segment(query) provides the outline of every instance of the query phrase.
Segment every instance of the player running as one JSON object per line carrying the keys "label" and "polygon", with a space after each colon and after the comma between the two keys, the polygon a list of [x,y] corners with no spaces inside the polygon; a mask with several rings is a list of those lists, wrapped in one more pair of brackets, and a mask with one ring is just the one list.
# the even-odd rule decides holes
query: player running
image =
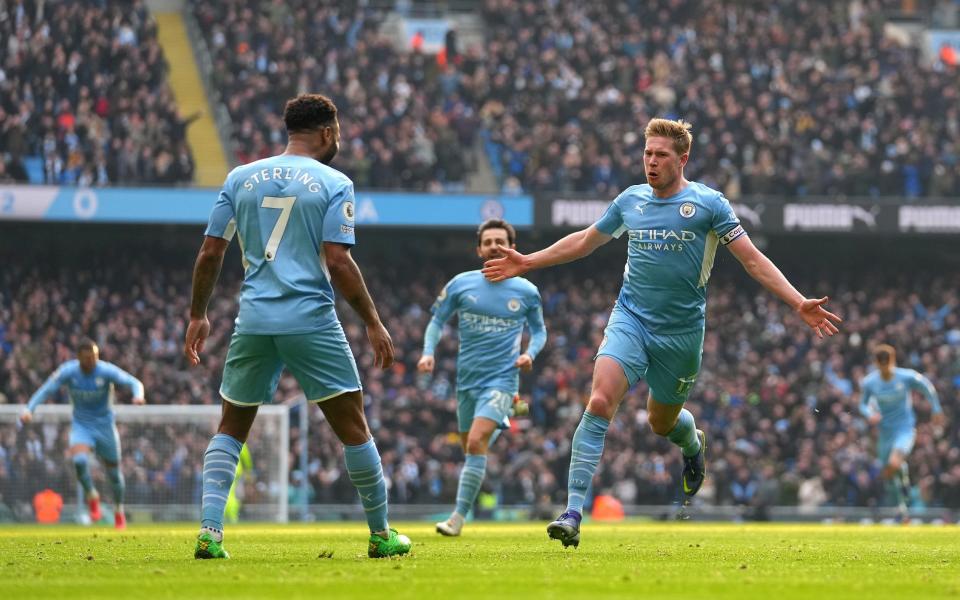
{"label": "player running", "polygon": [[931,406],[931,422],[937,429],[944,425],[945,417],[935,389],[930,381],[915,370],[896,367],[896,351],[891,345],[881,344],[874,351],[874,362],[877,368],[865,376],[860,383],[861,396],[859,404],[860,410],[872,426],[879,426],[877,445],[877,457],[882,466],[881,477],[885,482],[891,483],[898,505],[901,520],[907,521],[910,483],[906,458],[914,446],[916,417],[912,406],[911,389],[920,392]]}
{"label": "player running", "polygon": [[121,457],[120,441],[115,422],[115,414],[112,408],[115,396],[114,387],[118,385],[130,388],[133,404],[141,405],[145,403],[143,382],[110,362],[99,360],[99,348],[93,340],[85,339],[77,346],[77,358],[61,364],[29,401],[19,420],[25,424],[30,422],[37,407],[62,386],[66,385],[73,410],[68,453],[71,457],[89,508],[91,522],[98,522],[102,515],[98,493],[92,481],[89,465],[89,455],[92,449],[102,460],[112,488],[115,505],[114,519],[117,530],[127,527],[124,510],[125,480],[119,465]]}
{"label": "player running", "polygon": [[[460,345],[457,366],[457,420],[465,461],[460,475],[455,509],[448,519],[436,524],[437,533],[448,536],[460,536],[468,511],[472,508],[485,476],[488,449],[501,428],[509,427],[509,418],[519,383],[519,370],[529,371],[547,336],[539,292],[534,284],[521,277],[498,283],[487,282],[480,270],[460,273],[445,285],[433,307],[433,315],[424,334],[423,354],[418,363],[419,372],[432,373],[435,364],[434,353],[445,323],[454,313],[458,314]],[[500,248],[515,248],[516,231],[508,222],[492,218],[479,226],[477,254],[484,261],[504,256]],[[524,323],[529,328],[531,336],[526,351],[520,352]]]}
{"label": "player running", "polygon": [[753,278],[792,307],[803,321],[820,336],[836,334],[839,317],[822,308],[828,298],[808,299],[801,295],[767,257],[755,247],[722,194],[700,183],[688,181],[683,174],[692,141],[688,122],[653,118],[645,129],[644,167],[648,183],[627,188],[612,203],[596,224],[567,236],[546,249],[527,255],[504,248],[505,257],[488,261],[482,271],[490,281],[500,281],[536,269],[569,262],[586,256],[615,237],[628,233],[628,255],[622,287],[596,356],[590,399],[572,441],[567,510],[547,527],[550,537],[575,547],[579,545],[581,514],[586,492],[599,462],[608,426],[628,389],[644,377],[650,389],[647,403],[648,419],[653,431],[679,446],[683,456],[682,487],[687,500],[699,491],[705,476],[705,435],[697,428],[692,414],[683,407],[700,369],[705,323],[706,286],[718,244],[726,245]]}
{"label": "player running", "polygon": [[192,365],[197,365],[210,329],[206,310],[230,240],[237,233],[245,270],[239,312],[224,366],[221,389],[223,416],[204,456],[201,528],[195,548],[195,558],[229,558],[222,544],[224,510],[241,451],[260,405],[272,401],[284,365],[295,376],[310,402],[317,402],[343,446],[347,472],[358,490],[370,529],[368,555],[373,558],[404,554],[410,550],[410,540],[389,527],[387,519],[387,492],[378,451],[365,420],[359,372],[334,307],[334,286],[362,319],[379,368],[389,368],[395,356],[392,341],[380,318],[349,248],[354,244],[354,194],[351,180],[328,165],[339,149],[340,131],[335,104],[320,94],[304,94],[287,102],[283,116],[289,139],[285,153],[241,166],[229,173],[211,215],[194,270],[190,319],[183,352]]}

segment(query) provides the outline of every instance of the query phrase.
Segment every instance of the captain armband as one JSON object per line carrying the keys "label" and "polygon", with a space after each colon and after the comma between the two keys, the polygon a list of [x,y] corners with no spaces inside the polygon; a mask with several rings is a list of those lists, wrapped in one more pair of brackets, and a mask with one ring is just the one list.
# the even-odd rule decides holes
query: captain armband
{"label": "captain armband", "polygon": [[733,241],[746,233],[742,225],[737,225],[736,227],[718,239],[722,245],[727,245]]}

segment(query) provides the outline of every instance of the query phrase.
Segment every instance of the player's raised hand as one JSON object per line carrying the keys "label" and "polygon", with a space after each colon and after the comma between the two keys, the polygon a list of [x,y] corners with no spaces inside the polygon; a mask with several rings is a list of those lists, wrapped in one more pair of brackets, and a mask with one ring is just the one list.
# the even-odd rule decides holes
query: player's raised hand
{"label": "player's raised hand", "polygon": [[830,299],[827,297],[817,299],[804,299],[797,308],[796,311],[806,324],[815,331],[819,338],[823,338],[824,334],[831,336],[839,332],[836,324],[842,322],[842,318],[826,309],[822,306]]}
{"label": "player's raised hand", "polygon": [[191,319],[187,329],[184,348],[184,355],[188,361],[193,366],[197,366],[200,362],[199,354],[203,351],[205,342],[209,335],[210,327],[209,321],[205,316],[201,319]]}
{"label": "player's raised hand", "polygon": [[498,246],[499,250],[503,253],[502,257],[489,260],[485,262],[482,272],[486,279],[492,282],[496,282],[521,275],[529,270],[526,266],[525,260],[526,256],[513,249],[502,246]]}
{"label": "player's raised hand", "polygon": [[141,397],[136,397],[132,398],[132,404],[137,405],[145,405],[146,403],[145,398]]}
{"label": "player's raised hand", "polygon": [[375,358],[374,365],[383,369],[389,368],[392,364],[394,360],[394,349],[392,340],[390,335],[381,322],[374,325],[368,325],[366,329],[368,338],[373,349]]}
{"label": "player's raised hand", "polygon": [[433,356],[423,355],[419,360],[417,364],[417,370],[422,373],[432,373],[434,369],[435,365],[435,360]]}
{"label": "player's raised hand", "polygon": [[533,360],[531,356],[526,353],[520,355],[514,365],[524,372],[528,372],[532,370]]}

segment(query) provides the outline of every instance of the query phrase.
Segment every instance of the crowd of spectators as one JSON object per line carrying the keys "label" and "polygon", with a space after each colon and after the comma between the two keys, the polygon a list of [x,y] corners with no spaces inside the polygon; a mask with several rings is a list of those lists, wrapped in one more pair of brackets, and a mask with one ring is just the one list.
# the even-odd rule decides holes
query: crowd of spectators
{"label": "crowd of spectators", "polygon": [[237,161],[248,162],[282,152],[286,139],[280,117],[285,101],[298,93],[318,91],[334,98],[341,115],[341,149],[335,165],[352,177],[357,188],[388,188],[425,191],[462,191],[473,155],[471,150],[479,125],[477,104],[459,96],[456,81],[443,72],[434,59],[420,52],[397,52],[389,38],[379,31],[387,13],[366,8],[359,2],[293,0],[289,1],[224,0],[215,2],[192,2],[191,10],[205,36],[213,63],[213,85],[232,116]]}
{"label": "crowd of spectators", "polygon": [[690,0],[532,3],[521,0],[486,0],[484,11],[489,36],[483,60],[463,68],[462,85],[483,89],[479,100],[493,160],[528,190],[585,190],[608,194],[642,179],[642,125],[653,116],[681,117],[693,123],[695,140],[687,174],[737,197],[745,194],[808,195],[956,196],[960,190],[960,70],[930,66],[920,47],[908,47],[884,31],[886,13],[901,3],[870,0],[827,2],[784,0],[757,2]]}
{"label": "crowd of spectators", "polygon": [[167,81],[168,67],[157,38],[157,27],[142,0],[104,0],[100,2],[44,2],[40,0],[14,0],[0,5],[0,114],[0,183],[29,180],[27,160],[42,162],[42,181],[49,184],[101,186],[111,184],[173,184],[193,180],[194,161],[186,141],[186,128],[191,120],[180,115]]}
{"label": "crowd of spectators", "polygon": [[[790,1],[676,0],[536,3],[524,0],[486,0],[478,9],[486,35],[481,46],[460,48],[453,42],[437,57],[416,48],[398,52],[383,25],[390,13],[362,1],[221,0],[189,4],[212,58],[211,86],[231,114],[235,161],[246,162],[280,152],[286,140],[279,114],[286,99],[302,91],[321,91],[333,97],[342,111],[343,145],[336,165],[353,177],[358,188],[462,191],[483,147],[502,192],[579,191],[608,195],[642,180],[642,126],[651,116],[683,117],[694,124],[695,141],[687,175],[723,190],[731,199],[750,194],[945,197],[960,195],[960,76],[955,65],[931,64],[921,50],[886,30],[887,15],[906,13],[899,0]],[[0,6],[0,183],[27,179],[25,157],[39,157],[46,183],[91,185],[189,182],[195,165],[184,135],[190,120],[179,113],[166,80],[168,68],[157,40],[156,25],[142,2],[58,3],[18,0]],[[950,2],[927,2],[917,9],[939,15]]]}
{"label": "crowd of spectators", "polygon": [[478,131],[502,191],[583,191],[609,195],[642,180],[642,126],[655,115],[692,121],[695,139],[688,175],[723,190],[731,199],[750,194],[939,197],[960,195],[960,76],[955,66],[929,64],[922,51],[885,31],[886,15],[906,13],[899,0],[741,2],[729,0],[606,1],[589,3],[486,0],[480,10],[487,35],[481,47],[446,49],[439,60],[415,50],[397,53],[379,28],[386,15],[357,2],[286,3],[255,0],[226,0],[192,5],[214,58],[214,79],[233,117],[238,160],[245,161],[267,156],[282,147],[283,135],[278,116],[284,100],[300,91],[322,91],[332,96],[342,111],[344,147],[337,163],[363,187],[438,189],[462,182]]}
{"label": "crowd of spectators", "polygon": [[[884,272],[832,264],[824,277],[818,273],[829,253],[788,269],[802,291],[832,295],[831,307],[845,318],[842,335],[820,342],[780,302],[744,279],[738,267],[721,260],[711,286],[703,368],[688,405],[710,438],[710,475],[698,498],[715,505],[794,505],[804,507],[877,506],[882,500],[871,429],[857,411],[856,384],[869,366],[869,347],[884,340],[898,347],[900,364],[923,371],[937,385],[949,421],[945,432],[933,432],[928,422],[929,408],[920,401],[916,447],[910,459],[915,507],[938,506],[960,509],[960,284],[955,271],[888,266]],[[142,378],[151,404],[218,404],[219,379],[234,316],[241,272],[238,257],[230,255],[210,309],[212,331],[200,368],[188,369],[180,354],[188,309],[192,253],[199,240],[180,234],[145,235],[132,231],[116,240],[126,251],[117,254],[95,244],[97,233],[54,240],[29,263],[9,264],[0,274],[0,402],[23,404],[60,362],[74,357],[77,340],[88,334],[100,344],[103,356]],[[470,236],[409,236],[357,247],[358,260],[396,347],[397,363],[386,372],[374,369],[361,324],[346,306],[339,310],[363,378],[368,417],[383,458],[392,501],[403,503],[449,503],[454,499],[462,456],[454,429],[456,336],[452,323],[439,344],[434,377],[419,376],[415,368],[431,303],[443,284],[456,273],[476,266],[470,257]],[[612,247],[580,264],[537,273],[530,277],[541,289],[549,338],[532,375],[522,378],[522,392],[533,410],[496,443],[488,468],[487,490],[502,503],[543,507],[564,501],[571,437],[589,392],[593,356],[619,284],[623,248]],[[650,432],[645,413],[646,387],[641,383],[628,395],[611,428],[594,488],[629,504],[668,504],[677,500],[681,462],[674,446]],[[292,501],[351,503],[356,495],[343,470],[340,445],[315,407],[310,409],[309,467],[299,469],[300,434],[297,417],[291,418]],[[165,482],[196,476],[203,444],[196,441],[178,466],[168,457],[145,466],[125,457],[125,471],[129,481]],[[24,448],[10,428],[0,438],[0,492],[24,467]],[[58,486],[72,482],[59,445],[47,446],[47,465]],[[274,401],[295,403],[302,397],[295,381],[285,374]],[[397,268],[397,243],[404,247],[403,260],[419,265],[416,269]],[[142,442],[125,438],[124,447],[135,448]]]}

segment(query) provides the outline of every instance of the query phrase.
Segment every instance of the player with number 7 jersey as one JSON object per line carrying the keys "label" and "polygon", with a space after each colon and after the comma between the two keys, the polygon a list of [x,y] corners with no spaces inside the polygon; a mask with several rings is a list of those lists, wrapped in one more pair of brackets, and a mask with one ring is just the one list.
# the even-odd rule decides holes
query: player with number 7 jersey
{"label": "player with number 7 jersey", "polygon": [[386,487],[380,457],[365,420],[360,379],[356,363],[334,308],[334,287],[364,320],[377,366],[386,369],[393,363],[393,344],[377,312],[349,248],[355,244],[353,184],[348,177],[328,165],[339,149],[340,127],[334,102],[319,94],[304,94],[287,102],[283,116],[289,139],[285,153],[238,167],[229,174],[212,212],[194,272],[190,319],[183,355],[196,366],[210,327],[206,311],[229,241],[237,236],[245,269],[238,315],[225,362],[220,393],[223,399],[223,418],[204,456],[201,528],[195,550],[195,558],[227,558],[222,546],[224,509],[240,453],[260,404],[271,402],[284,366],[297,379],[309,402],[317,402],[343,446],[347,473],[357,487],[370,529],[368,555],[375,558],[408,553],[411,541],[388,527]]}

